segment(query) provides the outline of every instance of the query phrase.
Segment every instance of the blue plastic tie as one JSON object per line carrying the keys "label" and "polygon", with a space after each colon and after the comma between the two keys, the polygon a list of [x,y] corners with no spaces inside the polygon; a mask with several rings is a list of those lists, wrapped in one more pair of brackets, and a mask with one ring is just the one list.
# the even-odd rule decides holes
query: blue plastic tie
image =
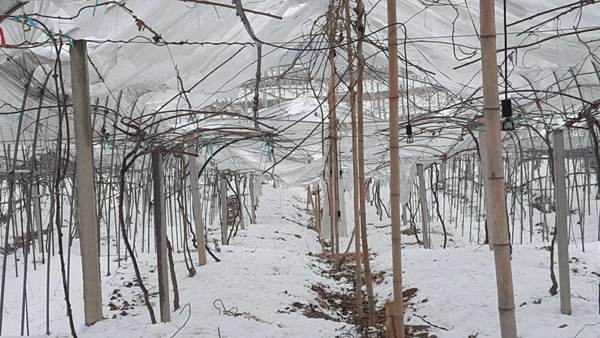
{"label": "blue plastic tie", "polygon": [[73,38],[69,35],[65,33],[62,33],[63,38],[67,41],[68,41],[69,46],[71,47],[75,46],[73,44]]}
{"label": "blue plastic tie", "polygon": [[30,25],[31,27],[36,28],[36,22],[30,17],[26,17],[26,24]]}
{"label": "blue plastic tie", "polygon": [[95,3],[93,10],[93,16],[95,16],[97,7],[98,5],[99,0],[96,0]]}

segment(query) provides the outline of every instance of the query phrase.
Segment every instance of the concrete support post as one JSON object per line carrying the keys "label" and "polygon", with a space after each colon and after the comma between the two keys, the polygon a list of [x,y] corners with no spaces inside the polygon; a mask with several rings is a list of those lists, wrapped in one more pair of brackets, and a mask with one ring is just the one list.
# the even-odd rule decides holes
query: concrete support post
{"label": "concrete support post", "polygon": [[320,188],[318,184],[316,185],[315,196],[315,210],[316,226],[316,230],[320,240],[321,238],[322,218]]}
{"label": "concrete support post", "polygon": [[161,322],[170,322],[169,285],[169,270],[167,254],[167,245],[165,205],[164,181],[162,169],[162,156],[159,150],[152,151],[152,167],[154,211],[154,219],[155,241],[157,260],[157,265],[159,292],[159,296],[160,314]]}
{"label": "concrete support post", "polygon": [[327,192],[329,188],[329,184],[324,182],[327,182],[322,179],[321,181],[324,188],[323,193],[322,210],[321,227],[320,238],[323,240],[333,240],[331,228],[330,205],[330,201]]}
{"label": "concrete support post", "polygon": [[82,40],[73,40],[73,44],[70,50],[70,61],[75,132],[76,148],[76,182],[78,198],[77,209],[77,217],[79,221],[82,268],[85,325],[92,325],[102,319],[102,300],[98,240],[98,222],[96,213],[93,162],[92,129],[90,111],[89,79],[87,63],[87,53],[86,42]]}
{"label": "concrete support post", "polygon": [[424,175],[424,168],[422,164],[417,164],[418,185],[419,201],[420,208],[421,212],[422,228],[423,246],[427,249],[431,249],[430,237],[429,230],[429,216],[426,195],[426,189]]}
{"label": "concrete support post", "polygon": [[345,202],[346,192],[345,188],[344,177],[340,174],[338,181],[339,200],[338,201],[339,218],[338,225],[338,232],[340,237],[348,237],[347,220],[347,215]]}
{"label": "concrete support post", "polygon": [[211,187],[209,196],[210,202],[209,220],[209,224],[214,224],[216,219],[218,202],[218,181],[219,183],[218,175],[218,171],[214,176],[214,181],[211,177],[209,180],[209,183]]}
{"label": "concrete support post", "polygon": [[241,183],[241,175],[237,174],[234,177],[236,190],[237,192],[238,209],[240,221],[240,225],[241,229],[245,229],[246,225],[244,219],[244,198],[242,194]]}
{"label": "concrete support post", "polygon": [[256,215],[255,186],[255,181],[254,174],[250,174],[249,179],[249,184],[250,184],[249,188],[251,205],[250,204],[251,210],[250,209],[251,216],[250,214],[251,218],[250,223],[255,224],[256,222]]}
{"label": "concrete support post", "polygon": [[221,211],[220,215],[221,227],[221,239],[222,245],[228,245],[228,209],[227,186],[227,179],[224,174],[219,174],[219,202]]}
{"label": "concrete support post", "polygon": [[557,240],[559,275],[560,305],[562,314],[571,315],[571,309],[570,280],[569,269],[569,261],[568,244],[569,240],[568,229],[568,214],[569,214],[567,198],[565,160],[564,139],[562,130],[557,130],[553,132],[554,175],[555,183],[556,216],[555,223]]}
{"label": "concrete support post", "polygon": [[190,171],[190,185],[192,196],[192,210],[195,228],[196,232],[197,250],[199,265],[201,266],[206,264],[205,236],[204,229],[204,225],[202,216],[203,214],[202,210],[201,197],[198,181],[198,168],[196,158],[195,156],[188,155],[188,167]]}

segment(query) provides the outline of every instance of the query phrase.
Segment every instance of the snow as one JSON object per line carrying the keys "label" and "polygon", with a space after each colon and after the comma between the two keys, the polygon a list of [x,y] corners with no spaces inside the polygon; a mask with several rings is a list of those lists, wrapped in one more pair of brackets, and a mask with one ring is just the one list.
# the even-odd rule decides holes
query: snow
{"label": "snow", "polygon": [[[308,318],[300,312],[287,311],[292,303],[317,304],[316,295],[309,287],[317,283],[339,290],[340,284],[319,272],[326,267],[309,253],[318,253],[321,249],[315,232],[304,226],[307,222],[305,191],[299,188],[283,189],[264,186],[258,212],[259,224],[251,224],[217,254],[223,260],[218,263],[210,259],[205,267],[196,266],[196,276],[188,277],[182,254],[174,253],[182,309],[172,313],[172,323],[151,325],[146,309],[140,301],[140,290],[131,284],[134,277],[130,261],[125,262],[109,276],[103,276],[103,299],[105,320],[91,327],[83,327],[81,276],[77,244],[72,248],[70,293],[77,330],[81,337],[190,337],[274,337],[334,337],[354,331],[349,324],[329,320]],[[451,235],[449,249],[440,249],[441,235],[434,226],[433,240],[434,249],[426,250],[415,244],[413,236],[403,236],[403,281],[405,288],[413,287],[418,289],[406,314],[408,324],[428,325],[417,316],[449,331],[432,328],[431,333],[441,337],[499,337],[493,256],[486,245],[467,244],[457,235]],[[598,242],[588,242],[585,254],[575,245],[570,245],[572,301],[573,315],[560,315],[558,296],[549,296],[549,253],[541,244],[514,245],[513,250],[513,275],[519,334],[524,338],[576,337],[583,338],[597,338],[600,332],[600,326],[584,326],[599,322],[596,302],[600,246]],[[379,221],[373,210],[369,210],[369,242],[373,253],[372,266],[374,272],[385,271],[384,280],[374,288],[380,305],[391,296],[391,230],[387,220]],[[28,281],[29,313],[32,335],[42,335],[44,331],[44,283],[46,265],[38,265],[37,271],[29,271]],[[58,266],[55,256],[51,264],[51,337],[60,337],[69,335]],[[21,276],[7,276],[9,294],[6,305],[4,334],[15,335],[19,334]],[[157,285],[154,254],[138,253],[141,270],[157,313]],[[210,226],[208,238],[219,238],[217,226]],[[223,308],[239,315],[235,316],[223,314]],[[342,238],[343,249],[350,238]],[[121,314],[125,305],[126,316]]]}
{"label": "snow", "polygon": [[[415,287],[419,289],[414,306],[406,317],[407,322],[425,324],[410,312],[414,312],[426,318],[437,325],[448,328],[449,332],[432,329],[440,337],[464,337],[477,334],[477,337],[499,337],[499,330],[493,254],[486,245],[470,245],[460,248],[425,250],[419,247],[405,246],[403,253],[404,287]],[[560,314],[559,296],[549,296],[549,251],[538,246],[523,245],[514,246],[512,265],[518,333],[522,337],[573,337],[587,323],[595,323],[599,321],[597,302],[597,286],[598,276],[593,276],[592,271],[598,271],[598,256],[600,248],[597,242],[586,253],[578,252],[571,245],[571,285],[573,314],[569,316]],[[391,255],[385,253],[391,250],[386,250],[374,260],[375,269],[391,266]],[[389,232],[381,233],[376,232],[370,238],[374,246],[390,236]],[[578,337],[598,337],[600,330],[598,326],[581,332]],[[392,286],[390,281],[376,292],[381,295],[390,294]],[[562,329],[558,327],[564,324],[568,325]]]}

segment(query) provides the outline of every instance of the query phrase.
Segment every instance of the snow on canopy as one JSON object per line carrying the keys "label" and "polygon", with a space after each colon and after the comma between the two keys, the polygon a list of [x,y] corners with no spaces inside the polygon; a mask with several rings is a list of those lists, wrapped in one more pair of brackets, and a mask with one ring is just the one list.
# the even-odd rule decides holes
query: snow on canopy
{"label": "snow on canopy", "polygon": [[[70,92],[68,45],[71,39],[88,40],[92,101],[111,108],[117,116],[95,119],[95,130],[116,123],[124,116],[138,117],[151,112],[176,115],[183,109],[202,110],[220,100],[231,100],[252,94],[243,92],[253,80],[257,61],[255,44],[233,9],[180,1],[141,1],[95,3],[88,1],[41,0],[28,2],[1,23],[9,45],[24,44],[28,49],[2,49],[0,101],[2,139],[13,140],[19,115],[25,120],[24,139],[30,139],[40,97],[46,105],[57,101],[52,89],[44,93],[40,89],[55,61],[55,47],[48,41],[48,32],[62,39],[64,45],[60,57],[64,74],[66,93]],[[409,106],[415,126],[415,142],[408,145],[402,137],[402,158],[409,163],[439,160],[454,150],[473,148],[472,138],[465,130],[482,108],[478,28],[478,1],[459,2],[407,0],[398,3],[400,56],[404,60],[403,47],[407,49],[408,75],[415,87],[445,94],[444,101],[428,108],[423,97],[414,97]],[[566,4],[557,0],[523,2],[507,1],[509,90],[518,116],[517,123],[540,123],[531,116],[564,106],[565,116],[554,120],[550,128],[564,124],[569,110],[576,111],[596,102],[600,81],[595,73],[600,36],[596,26],[600,19],[597,3],[578,3],[566,8],[571,11],[555,21],[550,19],[556,12],[525,20],[532,13],[540,13]],[[325,80],[321,79],[317,95],[307,89],[295,99],[262,109],[258,115],[262,131],[269,130],[276,136],[237,142],[215,156],[215,166],[237,170],[268,171],[290,185],[316,180],[326,163],[319,140],[327,137],[327,105],[323,95]],[[321,34],[324,23],[323,10],[329,2],[325,0],[267,0],[248,4],[246,8],[268,13],[273,16],[247,14],[257,38],[263,41],[262,70],[304,64],[307,77],[314,81],[329,71],[322,60],[328,47]],[[365,1],[369,23],[365,45],[369,73],[384,86],[386,82],[385,34],[386,22],[385,6],[380,1]],[[387,162],[387,121],[367,105],[365,119],[367,174],[385,179],[384,167]],[[195,128],[239,127],[241,131],[252,128],[256,122],[234,118],[206,119],[200,124],[188,116],[167,121],[159,126],[160,130],[178,135]],[[342,140],[351,138],[347,104],[338,104]],[[229,140],[214,133],[214,137],[200,141],[205,157]],[[341,156],[344,169],[350,174],[350,142],[341,141]],[[34,73],[28,101],[21,103],[25,88],[24,70]],[[43,138],[53,139],[56,128],[45,128]],[[344,69],[344,50],[338,47],[339,68]],[[497,3],[497,18],[502,18],[502,4]],[[503,35],[498,35],[498,49],[504,46]],[[10,0],[2,9],[11,8],[18,2]],[[496,20],[497,29],[500,34],[503,28],[501,20]],[[503,69],[504,55],[499,51],[499,64]],[[180,94],[182,87],[189,90],[184,100]],[[403,104],[400,111],[406,121],[406,109]],[[244,113],[251,117],[251,110],[245,105]],[[57,122],[48,117],[49,126]],[[401,93],[406,84],[401,78]],[[348,98],[340,95],[337,100],[344,101]],[[40,22],[27,21],[27,16]]]}

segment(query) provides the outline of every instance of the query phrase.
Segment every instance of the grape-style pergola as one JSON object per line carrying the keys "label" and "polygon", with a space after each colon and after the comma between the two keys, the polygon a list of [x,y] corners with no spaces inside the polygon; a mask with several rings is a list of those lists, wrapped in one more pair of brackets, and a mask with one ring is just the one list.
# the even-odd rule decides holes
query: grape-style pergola
{"label": "grape-style pergola", "polygon": [[[0,335],[6,322],[4,302],[6,292],[23,292],[19,334],[31,332],[27,309],[35,300],[26,297],[27,270],[59,263],[71,335],[77,335],[69,298],[72,246],[80,246],[86,326],[103,320],[101,278],[130,261],[151,322],[169,322],[169,267],[173,265],[173,252],[183,253],[190,277],[217,256],[213,240],[225,246],[247,225],[257,223],[256,210],[263,184],[306,188],[312,224],[337,269],[346,258],[340,236],[353,236],[356,283],[356,314],[363,328],[386,325],[388,337],[404,337],[400,230],[409,228],[423,248],[446,247],[450,225],[471,243],[488,243],[495,256],[501,337],[517,337],[511,267],[512,246],[539,241],[550,246],[549,294],[560,293],[562,314],[570,314],[568,245],[575,242],[583,248],[595,233],[600,241],[600,225],[585,223],[586,216],[598,211],[600,172],[600,11],[597,1],[540,0],[527,2],[396,0],[265,0],[253,2],[239,0],[117,1],[6,0],[0,3],[0,245],[2,256]],[[386,324],[378,322],[368,252],[366,209],[369,202],[380,218],[390,217],[393,254],[393,291]],[[160,313],[156,313],[135,256],[156,251]],[[23,290],[6,290],[13,264],[17,275],[24,274]],[[432,244],[430,229],[435,224],[443,229],[443,243]],[[47,297],[43,334],[52,333]],[[217,223],[221,235],[210,239],[206,228]],[[555,275],[555,258],[560,272]]]}

